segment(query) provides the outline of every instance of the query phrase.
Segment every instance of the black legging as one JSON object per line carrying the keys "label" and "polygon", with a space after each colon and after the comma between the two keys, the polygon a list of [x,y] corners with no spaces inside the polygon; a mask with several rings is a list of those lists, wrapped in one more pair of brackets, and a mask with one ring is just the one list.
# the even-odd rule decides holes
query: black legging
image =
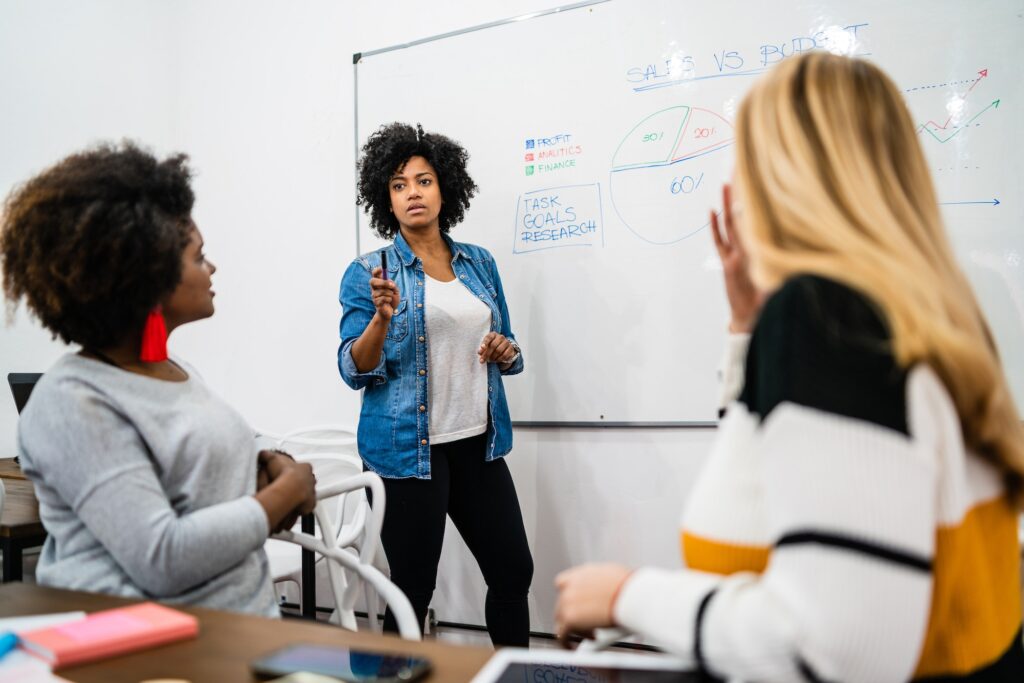
{"label": "black legging", "polygon": [[[528,593],[533,573],[533,563],[512,478],[503,458],[485,462],[486,434],[431,447],[431,479],[384,479],[386,507],[381,537],[390,567],[391,579],[409,597],[422,629],[435,587],[447,514],[451,518],[479,565],[488,587],[485,604],[486,623],[493,645],[527,647],[529,642]],[[385,631],[397,632],[397,624],[389,608],[385,617]]]}

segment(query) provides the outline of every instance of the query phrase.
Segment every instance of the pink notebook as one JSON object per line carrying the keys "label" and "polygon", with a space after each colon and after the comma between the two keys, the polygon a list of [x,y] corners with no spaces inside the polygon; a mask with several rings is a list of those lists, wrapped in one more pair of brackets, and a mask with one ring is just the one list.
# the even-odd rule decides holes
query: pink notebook
{"label": "pink notebook", "polygon": [[21,646],[49,662],[55,669],[139,650],[179,640],[196,637],[198,633],[198,620],[194,616],[150,602],[132,606],[96,612],[79,621],[27,632],[20,635]]}

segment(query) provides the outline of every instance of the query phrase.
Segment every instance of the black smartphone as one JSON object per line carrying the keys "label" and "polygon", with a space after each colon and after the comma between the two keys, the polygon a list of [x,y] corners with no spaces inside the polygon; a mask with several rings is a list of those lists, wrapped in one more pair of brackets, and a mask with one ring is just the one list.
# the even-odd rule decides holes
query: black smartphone
{"label": "black smartphone", "polygon": [[263,680],[279,677],[298,672],[316,673],[353,683],[404,683],[419,679],[431,669],[430,661],[420,657],[393,654],[322,645],[305,644],[290,646],[276,651],[249,664],[254,675]]}

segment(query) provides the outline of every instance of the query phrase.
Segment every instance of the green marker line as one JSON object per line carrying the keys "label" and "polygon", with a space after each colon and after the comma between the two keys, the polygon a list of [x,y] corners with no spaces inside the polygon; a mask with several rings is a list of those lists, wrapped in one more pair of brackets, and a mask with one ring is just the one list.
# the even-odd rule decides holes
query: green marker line
{"label": "green marker line", "polygon": [[673,143],[669,149],[669,153],[663,161],[669,161],[672,157],[681,142],[681,138],[687,127],[688,120],[692,115],[693,107],[687,107],[687,111],[681,122]]}
{"label": "green marker line", "polygon": [[[675,109],[685,109],[686,111],[680,124],[680,129],[685,124],[691,114],[692,108],[685,105],[676,105],[658,111],[646,117],[632,128],[618,145],[613,155],[613,159],[617,156],[622,147],[630,138],[634,132],[649,120],[665,112]],[[669,147],[668,155],[663,159],[655,159],[650,161],[636,162],[629,164],[621,164],[614,167],[614,169],[623,169],[661,163],[668,160],[674,151],[681,131],[677,131],[675,143]]]}
{"label": "green marker line", "polygon": [[998,108],[1001,100],[1000,99],[996,99],[964,124],[960,126],[958,126],[956,130],[946,138],[941,138],[932,130],[926,126],[922,126],[924,130],[930,134],[936,141],[943,144],[947,142],[968,126],[975,120],[991,108]]}

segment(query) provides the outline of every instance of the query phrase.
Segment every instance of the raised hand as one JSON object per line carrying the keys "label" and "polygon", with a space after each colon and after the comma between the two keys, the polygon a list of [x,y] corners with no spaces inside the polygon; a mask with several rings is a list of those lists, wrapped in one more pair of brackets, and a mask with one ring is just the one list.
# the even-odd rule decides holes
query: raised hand
{"label": "raised hand", "polygon": [[725,288],[731,311],[730,331],[734,333],[748,333],[752,330],[764,300],[764,294],[756,288],[750,276],[748,257],[737,232],[735,209],[732,200],[732,193],[730,184],[724,184],[723,189],[723,208],[721,221],[716,213],[712,210],[710,223],[713,240],[723,267]]}
{"label": "raised hand", "polygon": [[377,313],[384,321],[389,321],[400,304],[400,293],[395,282],[389,279],[382,279],[382,269],[378,267],[372,270],[369,282],[371,290],[371,297]]}

